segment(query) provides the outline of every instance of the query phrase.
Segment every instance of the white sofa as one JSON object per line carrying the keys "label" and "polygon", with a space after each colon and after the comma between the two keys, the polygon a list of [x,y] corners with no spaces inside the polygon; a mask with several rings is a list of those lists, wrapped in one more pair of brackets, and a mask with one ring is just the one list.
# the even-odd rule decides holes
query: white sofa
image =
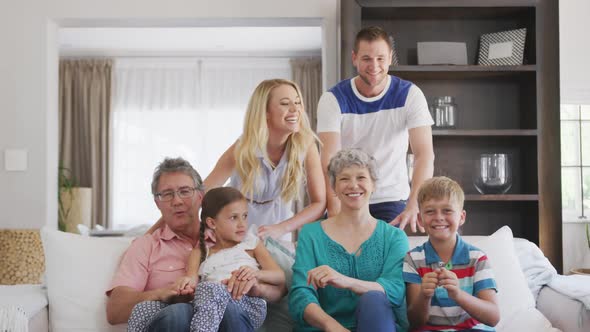
{"label": "white sofa", "polygon": [[[92,238],[46,229],[42,229],[42,236],[46,259],[46,289],[36,285],[25,291],[47,294],[48,306],[44,306],[36,312],[30,313],[30,331],[47,331],[49,326],[53,332],[68,331],[125,331],[126,325],[110,326],[106,320],[105,306],[106,300],[104,293],[107,288],[121,256],[129,244],[130,238]],[[590,331],[590,315],[580,302],[564,296],[548,287],[542,288],[537,303],[529,289],[514,249],[514,240],[509,228],[505,227],[490,236],[465,236],[466,240],[485,251],[491,260],[499,290],[498,294],[501,312],[501,320],[497,327],[497,331],[554,331],[558,329],[569,332]],[[286,329],[291,322],[286,311],[286,300],[279,304],[270,306],[266,327],[266,331],[278,331]],[[290,256],[275,256],[284,269],[288,269]],[[410,237],[410,247],[421,244],[425,237]],[[24,300],[28,296],[23,296],[12,300],[18,306],[19,298]]]}

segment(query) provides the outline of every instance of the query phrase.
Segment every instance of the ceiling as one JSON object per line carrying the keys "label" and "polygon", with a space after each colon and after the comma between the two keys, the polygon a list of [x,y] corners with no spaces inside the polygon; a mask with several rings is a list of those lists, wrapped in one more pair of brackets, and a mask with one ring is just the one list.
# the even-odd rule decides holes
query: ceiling
{"label": "ceiling", "polygon": [[86,55],[121,56],[188,56],[192,55],[207,56],[245,56],[316,56],[321,54],[322,40],[322,32],[320,26],[254,27],[198,27],[148,28],[129,27],[121,28],[59,28],[59,48],[61,56],[82,56]]}

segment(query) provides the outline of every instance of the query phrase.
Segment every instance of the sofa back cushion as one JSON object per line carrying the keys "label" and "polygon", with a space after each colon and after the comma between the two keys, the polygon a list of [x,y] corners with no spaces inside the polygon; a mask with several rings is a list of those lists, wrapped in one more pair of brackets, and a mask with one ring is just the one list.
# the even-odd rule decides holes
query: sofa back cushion
{"label": "sofa back cushion", "polygon": [[111,326],[106,319],[106,297],[105,293],[115,272],[121,257],[131,242],[131,238],[95,238],[43,228],[41,233],[46,259],[46,280],[49,305],[50,326],[52,332],[69,331],[126,331],[126,324]]}
{"label": "sofa back cushion", "polygon": [[[104,293],[108,287],[123,254],[131,242],[131,238],[96,238],[61,232],[44,228],[41,233],[46,259],[46,271],[51,327],[53,332],[68,331],[125,331],[126,324],[111,326],[106,320],[106,297]],[[546,319],[536,311],[534,298],[528,287],[515,252],[511,229],[505,226],[490,236],[464,236],[465,240],[484,251],[490,259],[499,291],[498,297],[501,314],[501,320],[497,327],[497,331],[515,331],[514,327],[518,320],[527,319],[535,326],[551,327]],[[265,326],[266,331],[278,331],[287,330],[292,324],[286,310],[286,299],[281,303],[268,307],[271,317]],[[292,258],[292,248],[266,244],[273,257],[289,275]],[[411,248],[426,242],[426,237],[412,237],[409,242]]]}

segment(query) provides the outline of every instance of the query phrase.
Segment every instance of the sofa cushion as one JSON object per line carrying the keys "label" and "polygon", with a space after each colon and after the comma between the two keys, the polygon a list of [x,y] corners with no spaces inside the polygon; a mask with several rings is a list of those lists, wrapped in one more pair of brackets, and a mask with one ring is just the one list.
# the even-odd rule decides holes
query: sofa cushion
{"label": "sofa cushion", "polygon": [[49,305],[50,327],[53,332],[68,331],[126,331],[126,324],[111,326],[106,319],[106,297],[105,293],[115,272],[120,259],[122,255],[130,244],[131,238],[95,238],[43,228],[41,232],[46,258],[46,280]]}
{"label": "sofa cushion", "polygon": [[[498,298],[501,316],[501,320],[497,326],[498,329],[502,329],[511,321],[516,317],[520,317],[523,313],[531,313],[525,309],[535,308],[535,301],[526,281],[514,249],[512,231],[508,226],[504,226],[488,237],[473,240],[472,244],[485,252],[489,259],[494,273],[498,289]],[[532,319],[540,316],[531,314]],[[523,319],[528,317],[522,316]]]}
{"label": "sofa cushion", "polygon": [[[507,318],[502,318],[501,325],[499,324],[496,328],[498,332],[505,331],[509,332],[512,331],[532,331],[555,332],[560,332],[561,330],[554,328],[551,323],[540,311],[535,308],[524,308],[515,314]],[[571,330],[566,332],[572,332]]]}
{"label": "sofa cushion", "polygon": [[[50,313],[50,323],[53,331],[77,330],[100,331],[125,331],[126,324],[111,326],[106,320],[106,302],[107,298],[103,292],[108,289],[111,279],[114,275],[121,257],[131,242],[131,238],[87,237],[74,234],[61,232],[44,228],[41,233],[47,258],[47,282]],[[269,240],[266,245],[272,257],[285,272],[289,285],[292,278],[292,272],[291,267],[294,261],[294,248],[285,242]],[[284,298],[281,302],[269,305],[269,317],[265,323],[262,331],[275,331],[294,326],[288,313],[287,306],[288,299]]]}

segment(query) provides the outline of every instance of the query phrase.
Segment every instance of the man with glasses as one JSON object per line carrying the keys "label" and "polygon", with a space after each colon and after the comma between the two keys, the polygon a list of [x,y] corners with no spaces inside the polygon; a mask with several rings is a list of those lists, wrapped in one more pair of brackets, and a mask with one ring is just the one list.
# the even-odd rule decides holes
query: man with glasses
{"label": "man with glasses", "polygon": [[108,297],[107,308],[107,319],[111,324],[126,323],[135,305],[141,302],[150,301],[149,305],[160,306],[158,314],[152,319],[148,327],[149,331],[188,331],[193,311],[192,306],[189,302],[192,298],[194,292],[180,292],[173,287],[174,281],[186,274],[185,269],[191,250],[198,245],[200,223],[198,213],[204,193],[202,179],[196,170],[183,158],[167,158],[156,167],[151,186],[155,204],[161,213],[164,226],[158,229],[152,234],[147,234],[134,240],[126,252],[111,283],[111,287],[106,293]]}

